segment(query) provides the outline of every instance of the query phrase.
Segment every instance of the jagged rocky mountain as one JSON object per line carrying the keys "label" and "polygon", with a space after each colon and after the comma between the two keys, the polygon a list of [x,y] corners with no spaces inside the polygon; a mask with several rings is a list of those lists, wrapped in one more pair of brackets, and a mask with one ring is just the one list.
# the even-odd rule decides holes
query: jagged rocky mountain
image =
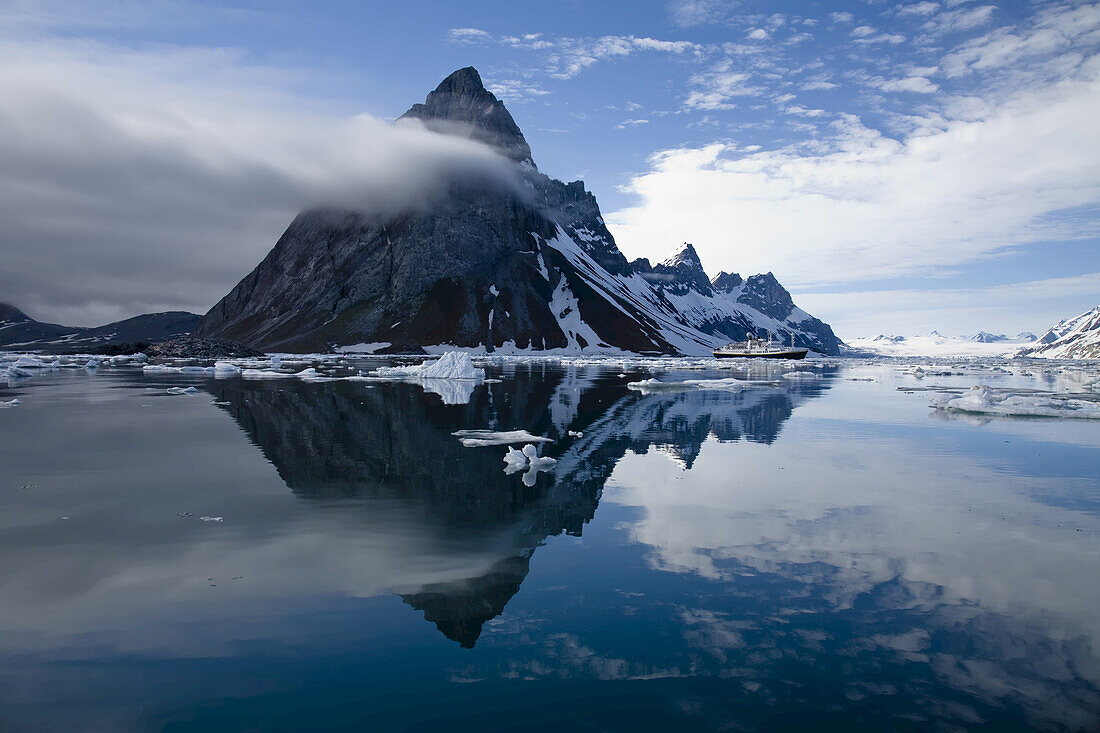
{"label": "jagged rocky mountain", "polygon": [[201,319],[200,315],[181,311],[146,314],[96,327],[75,327],[36,321],[11,304],[0,303],[0,348],[21,349],[40,351],[91,352],[118,345],[152,344],[188,334]]}
{"label": "jagged rocky mountain", "polygon": [[300,213],[261,263],[204,316],[194,335],[232,338],[269,351],[318,351],[365,344],[397,351],[444,344],[489,350],[588,351],[681,354],[707,354],[714,346],[770,330],[778,338],[827,354],[838,354],[841,345],[829,326],[801,311],[770,273],[747,278],[721,273],[711,281],[690,244],[656,267],[643,260],[627,262],[604,223],[597,202],[581,181],[564,183],[539,173],[523,134],[503,104],[485,88],[473,67],[451,73],[424,101],[408,110],[398,124],[421,124],[439,133],[462,135],[490,145],[515,164],[520,185],[463,180],[450,181],[445,194],[404,213],[381,215],[366,201],[359,211],[320,209]]}
{"label": "jagged rocky mountain", "polygon": [[1100,305],[1075,317],[1061,321],[1050,329],[1033,345],[1020,351],[1017,356],[1024,356],[1046,358],[1069,358],[1100,359]]}

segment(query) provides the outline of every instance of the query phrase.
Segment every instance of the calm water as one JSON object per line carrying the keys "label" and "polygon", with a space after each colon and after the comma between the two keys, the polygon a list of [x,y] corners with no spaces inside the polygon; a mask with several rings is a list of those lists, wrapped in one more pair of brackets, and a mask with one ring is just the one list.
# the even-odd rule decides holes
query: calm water
{"label": "calm water", "polygon": [[[53,372],[0,392],[23,402],[0,416],[0,729],[283,730],[310,728],[409,730],[1098,729],[1100,713],[1100,421],[950,418],[929,408],[929,395],[896,387],[1014,383],[1057,389],[1064,375],[1038,379],[998,374],[913,378],[892,367],[855,364],[824,368],[822,378],[738,392],[691,391],[642,395],[624,384],[653,375],[610,367],[506,366],[473,391],[469,404],[448,405],[416,384],[147,378],[135,368]],[[503,447],[464,448],[451,432],[464,428],[522,429],[557,440],[544,450],[559,463],[530,486],[503,471]],[[170,397],[164,387],[192,383],[200,392]]]}

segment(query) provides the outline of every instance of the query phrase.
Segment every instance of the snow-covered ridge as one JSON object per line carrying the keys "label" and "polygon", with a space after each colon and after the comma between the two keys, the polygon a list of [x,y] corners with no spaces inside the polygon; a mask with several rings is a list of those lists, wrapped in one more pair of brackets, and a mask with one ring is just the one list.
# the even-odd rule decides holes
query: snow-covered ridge
{"label": "snow-covered ridge", "polygon": [[1021,350],[1018,355],[1041,358],[1068,359],[1100,359],[1100,305],[1075,317],[1061,321],[1039,338],[1036,344]]}

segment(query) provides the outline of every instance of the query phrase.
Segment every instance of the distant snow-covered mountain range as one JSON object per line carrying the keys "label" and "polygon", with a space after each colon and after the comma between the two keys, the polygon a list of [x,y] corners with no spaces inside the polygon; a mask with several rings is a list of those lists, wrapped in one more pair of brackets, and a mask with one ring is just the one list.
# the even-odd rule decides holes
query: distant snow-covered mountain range
{"label": "distant snow-covered mountain range", "polygon": [[863,354],[899,357],[927,356],[935,357],[1021,357],[1063,359],[1075,358],[1100,359],[1100,305],[1075,317],[1062,320],[1040,336],[1024,331],[1013,337],[981,331],[971,335],[946,336],[937,331],[915,336],[881,335],[848,340],[846,353],[854,355]]}

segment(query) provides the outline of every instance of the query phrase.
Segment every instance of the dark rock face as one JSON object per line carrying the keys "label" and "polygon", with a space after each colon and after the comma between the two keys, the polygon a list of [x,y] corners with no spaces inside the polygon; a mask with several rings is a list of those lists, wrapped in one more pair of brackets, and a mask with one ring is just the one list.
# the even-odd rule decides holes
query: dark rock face
{"label": "dark rock face", "polygon": [[224,339],[214,338],[182,337],[149,346],[145,351],[150,357],[189,358],[202,359],[264,357],[264,352],[258,351],[238,342]]}
{"label": "dark rock face", "polygon": [[649,282],[663,286],[669,291],[679,294],[684,294],[690,289],[707,296],[715,294],[712,285],[693,246],[685,242],[676,254],[655,266],[649,267],[648,259],[634,260],[638,265],[637,271]]}
{"label": "dark rock face", "polygon": [[783,320],[787,318],[794,306],[791,296],[779,283],[771,272],[765,274],[752,276],[746,280],[738,301],[747,305],[777,320]]}
{"label": "dark rock face", "polygon": [[27,315],[14,306],[6,303],[0,303],[0,323],[14,323],[23,322],[31,320]]}
{"label": "dark rock face", "polygon": [[484,88],[480,75],[474,67],[467,67],[456,71],[442,81],[438,87],[427,96],[425,103],[414,105],[398,119],[419,119],[430,129],[443,133],[463,135],[490,145],[506,156],[518,162],[526,161],[533,164],[530,148],[521,131],[502,102]]}
{"label": "dark rock face", "polygon": [[[594,196],[578,181],[563,184],[536,171],[526,141],[503,105],[484,88],[475,69],[463,68],[450,76],[421,104],[405,113],[440,131],[466,135],[495,147],[517,162],[518,184],[452,180],[443,192],[414,209],[398,214],[320,209],[301,213],[261,263],[204,316],[193,335],[231,338],[268,351],[325,351],[337,346],[388,344],[387,350],[417,350],[426,345],[543,350],[615,349],[639,353],[706,354],[715,346],[753,331],[761,318],[772,328],[772,317],[718,297],[693,247],[687,243],[675,256],[651,268],[648,261],[627,262],[606,227]],[[751,300],[790,313],[790,296],[771,278],[774,288],[756,287]],[[795,322],[784,326],[814,349],[838,354],[838,340],[807,335]],[[709,300],[682,310],[678,295]],[[781,304],[765,300],[770,291],[786,298]]]}
{"label": "dark rock face", "polygon": [[34,321],[12,305],[0,304],[0,348],[11,347],[58,353],[72,353],[91,352],[114,353],[131,346],[155,343],[189,333],[197,324],[201,317],[195,314],[180,311],[146,314],[96,327],[74,327]]}
{"label": "dark rock face", "polygon": [[735,273],[732,274],[721,271],[712,281],[712,286],[716,292],[730,293],[740,288],[744,281],[739,274]]}

